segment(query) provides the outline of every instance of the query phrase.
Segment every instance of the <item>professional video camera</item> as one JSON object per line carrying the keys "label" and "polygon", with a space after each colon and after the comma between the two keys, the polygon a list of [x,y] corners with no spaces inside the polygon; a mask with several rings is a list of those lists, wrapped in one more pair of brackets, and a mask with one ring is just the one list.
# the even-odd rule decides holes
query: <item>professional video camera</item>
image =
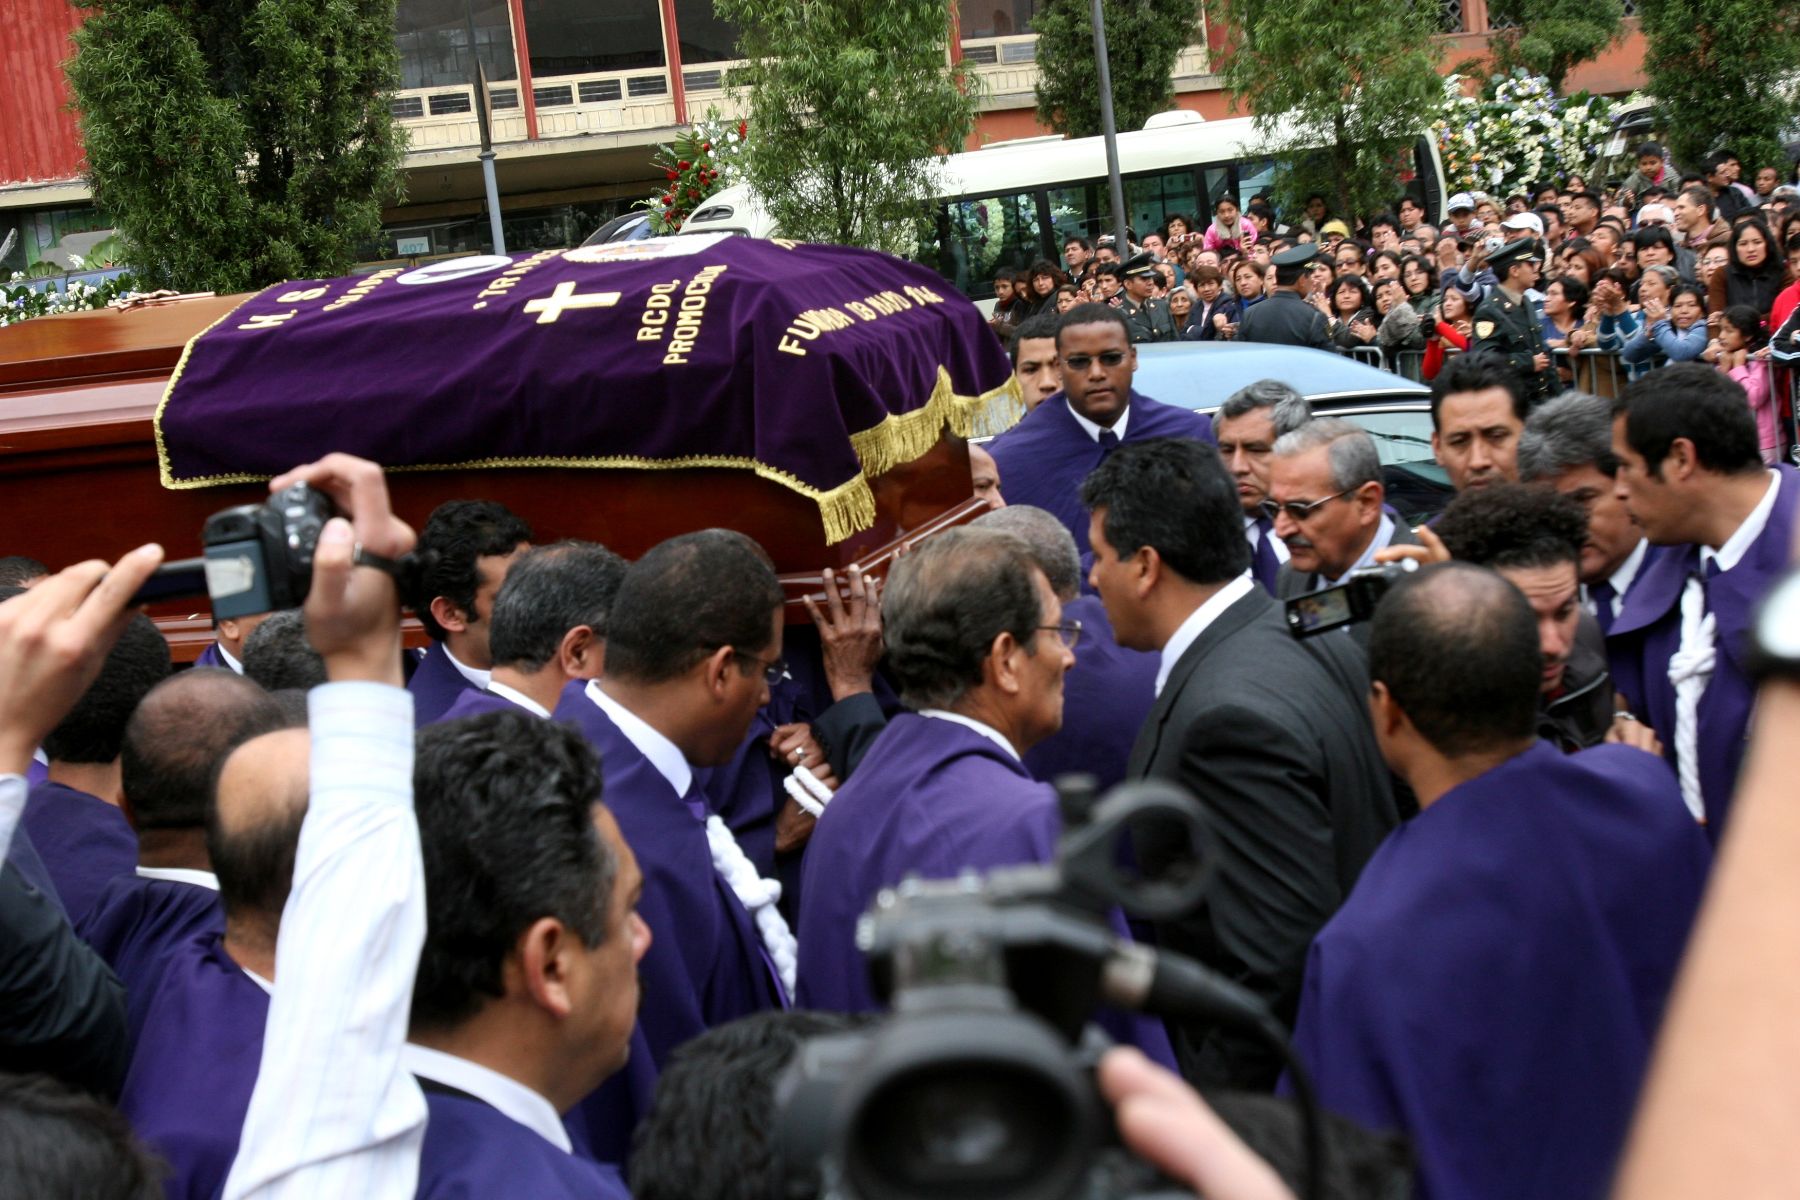
{"label": "professional video camera", "polygon": [[1418,570],[1418,561],[1408,558],[1395,563],[1371,566],[1351,571],[1342,583],[1288,599],[1285,603],[1285,616],[1291,632],[1297,638],[1307,638],[1370,619],[1381,599],[1395,582]]}
{"label": "professional video camera", "polygon": [[[1174,1019],[1211,1021],[1253,1031],[1280,1049],[1305,1108],[1308,1197],[1319,1195],[1322,1131],[1310,1083],[1288,1048],[1287,1033],[1259,998],[1190,960],[1125,940],[1108,923],[1115,910],[1151,921],[1193,912],[1207,889],[1209,837],[1201,808],[1184,790],[1157,781],[1121,786],[1096,803],[1090,776],[1059,779],[1065,827],[1056,862],[933,882],[911,879],[882,893],[860,923],[856,937],[893,1015],[873,1030],[815,1039],[804,1045],[777,1087],[776,1155],[783,1200],[1149,1200],[1189,1195],[1122,1148],[1092,1072],[1110,1041],[1087,1023],[1098,1003]],[[1125,838],[1157,847],[1156,861],[1172,864],[1155,876],[1132,871]]]}
{"label": "professional video camera", "polygon": [[[272,495],[266,503],[224,509],[208,518],[202,530],[203,556],[164,563],[139,590],[133,602],[139,604],[186,597],[209,596],[214,618],[229,619],[301,606],[310,590],[314,553],[321,531],[336,509],[329,497],[300,482]],[[393,575],[404,593],[421,564],[413,553],[394,561],[359,549],[355,560]]]}

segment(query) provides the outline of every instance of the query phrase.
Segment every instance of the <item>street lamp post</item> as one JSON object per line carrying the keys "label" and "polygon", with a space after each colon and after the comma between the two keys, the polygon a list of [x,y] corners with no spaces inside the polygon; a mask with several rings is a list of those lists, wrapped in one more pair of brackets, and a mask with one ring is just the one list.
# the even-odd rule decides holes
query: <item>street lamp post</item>
{"label": "street lamp post", "polygon": [[481,162],[494,255],[506,254],[495,165],[495,153],[492,146],[487,86],[484,69],[480,61],[479,45],[473,15],[473,0],[465,0],[465,14],[470,53],[474,65],[473,88],[480,142],[479,158]]}
{"label": "street lamp post", "polygon": [[1103,0],[1092,0],[1092,19],[1097,67],[1103,132],[1116,252],[1121,261],[1131,256],[1117,145],[1117,134],[1104,22]]}

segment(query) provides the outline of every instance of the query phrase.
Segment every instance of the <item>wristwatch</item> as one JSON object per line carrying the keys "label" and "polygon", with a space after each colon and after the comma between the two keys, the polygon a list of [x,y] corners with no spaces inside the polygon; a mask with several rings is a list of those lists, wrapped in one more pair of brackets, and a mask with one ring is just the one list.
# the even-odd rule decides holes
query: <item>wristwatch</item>
{"label": "wristwatch", "polygon": [[1767,595],[1757,609],[1746,648],[1746,671],[1758,683],[1774,678],[1800,682],[1800,570],[1790,570]]}

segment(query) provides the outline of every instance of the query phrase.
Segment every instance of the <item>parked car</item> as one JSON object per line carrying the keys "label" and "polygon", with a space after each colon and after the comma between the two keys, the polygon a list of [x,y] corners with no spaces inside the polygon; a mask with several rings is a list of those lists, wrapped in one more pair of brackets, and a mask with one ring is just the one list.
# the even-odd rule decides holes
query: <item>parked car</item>
{"label": "parked car", "polygon": [[582,247],[618,242],[643,240],[655,236],[646,211],[638,210],[625,213],[608,221],[581,243]]}
{"label": "parked car", "polygon": [[1227,397],[1248,384],[1265,379],[1284,381],[1309,399],[1316,414],[1349,419],[1370,432],[1380,454],[1389,503],[1408,521],[1415,524],[1443,510],[1453,491],[1431,448],[1430,387],[1327,351],[1272,345],[1225,342],[1180,342],[1139,346],[1134,386],[1140,393],[1165,403],[1178,404],[1212,415]]}

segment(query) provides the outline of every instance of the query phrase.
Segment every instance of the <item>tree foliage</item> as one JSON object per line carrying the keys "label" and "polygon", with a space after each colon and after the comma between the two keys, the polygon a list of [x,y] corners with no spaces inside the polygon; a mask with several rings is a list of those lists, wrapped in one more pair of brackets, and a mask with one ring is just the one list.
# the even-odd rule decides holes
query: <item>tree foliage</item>
{"label": "tree foliage", "polygon": [[1666,130],[1671,150],[1678,161],[1695,167],[1716,143],[1730,147],[1749,166],[1785,162],[1780,136],[1800,111],[1795,75],[1800,72],[1800,8],[1784,0],[1640,0],[1637,10],[1648,45],[1645,61],[1649,92],[1658,99],[1658,127]]}
{"label": "tree foliage", "polygon": [[1334,212],[1357,220],[1393,205],[1399,168],[1441,107],[1441,80],[1436,71],[1438,4],[1381,0],[1221,0],[1228,45],[1218,69],[1235,102],[1253,107],[1262,151],[1283,161],[1277,200],[1291,212],[1312,191],[1335,198]]}
{"label": "tree foliage", "polygon": [[746,177],[786,237],[898,251],[914,237],[920,205],[935,189],[941,157],[960,150],[974,123],[973,77],[947,64],[948,15],[942,0],[716,0],[717,13],[740,29],[739,53],[746,65],[730,74],[731,86],[748,89],[752,138],[744,163]]}
{"label": "tree foliage", "polygon": [[1546,77],[1554,90],[1561,91],[1568,72],[1575,66],[1595,59],[1622,34],[1624,12],[1621,0],[1490,0],[1491,47],[1497,69],[1508,74],[1517,69]]}
{"label": "tree foliage", "polygon": [[[1120,131],[1140,129],[1151,116],[1168,108],[1172,97],[1172,75],[1179,53],[1198,37],[1200,0],[1110,0],[1104,11],[1116,124]],[[1038,36],[1039,81],[1036,91],[1039,121],[1071,137],[1097,136],[1102,130],[1090,0],[1050,0],[1041,6],[1031,24]]]}
{"label": "tree foliage", "polygon": [[405,143],[388,110],[388,97],[398,81],[393,0],[80,0],[95,11],[75,36],[78,53],[66,66],[80,117],[91,187],[98,205],[116,220],[138,278],[148,286],[233,292],[291,279],[346,274],[357,260],[357,247],[379,236],[381,205],[401,195],[397,174]]}

